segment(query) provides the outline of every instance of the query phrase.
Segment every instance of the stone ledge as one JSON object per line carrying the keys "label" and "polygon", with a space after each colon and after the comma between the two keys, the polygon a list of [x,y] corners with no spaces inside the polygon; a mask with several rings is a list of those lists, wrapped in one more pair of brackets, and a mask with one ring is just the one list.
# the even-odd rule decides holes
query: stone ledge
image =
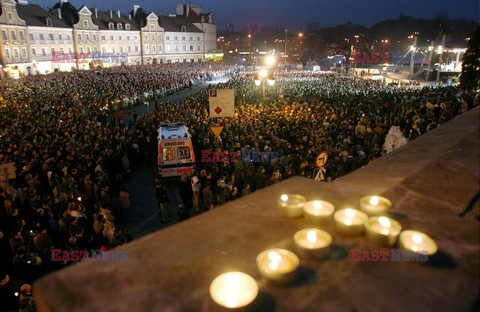
{"label": "stone ledge", "polygon": [[[320,183],[299,177],[295,177],[249,195],[212,211],[144,237],[120,248],[128,251],[128,262],[86,262],[58,271],[37,281],[33,286],[39,312],[66,311],[214,311],[221,310],[210,298],[208,290],[211,282],[216,276],[226,271],[237,270],[250,274],[259,282],[261,294],[249,311],[471,311],[479,292],[479,222],[473,217],[479,214],[479,203],[464,218],[457,216],[478,192],[480,172],[479,108],[476,108],[365,167],[330,183]],[[387,196],[393,203],[393,217],[401,222],[403,229],[416,229],[425,232],[435,239],[440,249],[437,260],[424,265],[405,262],[351,262],[350,249],[374,250],[383,248],[367,240],[365,236],[351,238],[336,231],[333,224],[322,227],[333,236],[334,249],[329,259],[323,261],[301,260],[300,278],[291,286],[282,288],[269,285],[261,277],[256,268],[255,258],[262,250],[273,247],[293,248],[293,233],[309,224],[303,219],[286,219],[278,215],[275,202],[277,197],[284,192],[302,194],[309,199],[321,198],[332,202],[336,207],[357,206],[360,197],[370,194]]]}

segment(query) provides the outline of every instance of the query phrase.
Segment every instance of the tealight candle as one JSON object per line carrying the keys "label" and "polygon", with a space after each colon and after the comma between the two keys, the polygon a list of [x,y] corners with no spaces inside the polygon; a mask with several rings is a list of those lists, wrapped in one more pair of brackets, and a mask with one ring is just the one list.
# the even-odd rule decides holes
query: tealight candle
{"label": "tealight candle", "polygon": [[375,216],[386,215],[388,212],[391,206],[391,201],[384,197],[378,196],[365,196],[360,199],[360,207],[363,212],[370,216]]}
{"label": "tealight candle", "polygon": [[278,206],[282,215],[290,218],[294,218],[302,216],[303,212],[303,206],[305,205],[306,199],[304,196],[296,194],[282,194],[278,200],[277,203]]}
{"label": "tealight candle", "polygon": [[364,229],[364,225],[367,220],[367,215],[360,211],[351,208],[347,208],[342,210],[335,212],[334,217],[335,223],[337,228],[343,232],[354,235],[358,235],[363,233]]}
{"label": "tealight candle", "polygon": [[309,258],[313,258],[320,259],[324,257],[328,254],[332,240],[332,238],[330,234],[324,231],[317,229],[312,228],[309,228],[298,231],[294,236],[294,240],[298,253],[302,256]]}
{"label": "tealight candle", "polygon": [[261,274],[265,277],[272,281],[282,283],[287,283],[291,281],[295,276],[296,271],[299,265],[299,259],[293,252],[283,249],[270,249],[262,252],[256,257],[257,266]]}
{"label": "tealight candle", "polygon": [[400,233],[399,240],[399,247],[402,249],[419,253],[422,252],[427,252],[428,256],[434,255],[438,250],[437,245],[434,240],[427,235],[423,233],[416,231],[411,230],[407,230]]}
{"label": "tealight candle", "polygon": [[258,284],[250,275],[240,272],[230,272],[217,276],[210,285],[210,289],[209,291],[212,298],[216,303],[224,307],[233,309],[236,308],[240,308],[246,306],[255,300],[258,294]]}
{"label": "tealight candle", "polygon": [[401,225],[397,221],[387,217],[382,216],[380,217],[370,217],[365,224],[366,234],[369,239],[383,245],[389,246],[393,246],[396,242],[401,230]]}
{"label": "tealight candle", "polygon": [[333,204],[325,201],[317,200],[313,200],[315,201],[310,201],[305,204],[303,208],[304,215],[306,220],[316,223],[321,224],[328,223],[332,218],[335,209]]}

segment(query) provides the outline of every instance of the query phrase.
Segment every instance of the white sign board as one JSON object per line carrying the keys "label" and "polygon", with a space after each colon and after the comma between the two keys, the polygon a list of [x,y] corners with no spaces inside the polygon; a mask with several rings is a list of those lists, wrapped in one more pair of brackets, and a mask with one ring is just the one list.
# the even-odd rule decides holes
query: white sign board
{"label": "white sign board", "polygon": [[210,117],[235,117],[234,100],[234,89],[209,89],[209,101]]}

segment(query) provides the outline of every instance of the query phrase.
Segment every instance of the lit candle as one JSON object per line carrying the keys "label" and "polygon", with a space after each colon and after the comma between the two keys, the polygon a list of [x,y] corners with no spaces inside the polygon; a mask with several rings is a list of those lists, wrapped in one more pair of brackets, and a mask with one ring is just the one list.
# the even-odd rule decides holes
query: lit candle
{"label": "lit candle", "polygon": [[309,258],[314,258],[319,259],[323,258],[328,254],[332,240],[332,238],[330,234],[324,231],[317,229],[312,228],[309,228],[298,231],[294,236],[294,240],[298,253],[302,256]]}
{"label": "lit candle", "polygon": [[296,194],[282,194],[278,200],[277,203],[278,206],[282,215],[290,218],[294,218],[302,216],[304,210],[302,209],[306,202],[306,198],[304,196]]}
{"label": "lit candle", "polygon": [[343,232],[354,235],[359,235],[363,233],[364,229],[364,225],[367,220],[367,215],[360,211],[351,208],[347,208],[342,210],[335,212],[334,217],[335,223],[337,228]]}
{"label": "lit candle", "polygon": [[270,249],[262,252],[258,255],[256,260],[258,269],[262,275],[272,281],[280,283],[287,283],[291,281],[295,276],[295,274],[299,265],[299,259],[293,252],[283,249]]}
{"label": "lit candle", "polygon": [[223,274],[214,279],[210,286],[210,295],[215,302],[220,305],[227,308],[240,308],[245,306],[254,301],[258,294],[258,284],[250,275],[240,272],[229,272],[224,274]]}
{"label": "lit candle", "polygon": [[391,201],[384,197],[378,196],[365,196],[360,199],[360,207],[363,212],[370,216],[377,216],[386,215],[388,212],[391,206]]}
{"label": "lit candle", "polygon": [[434,240],[427,235],[423,233],[416,231],[411,230],[407,230],[400,233],[399,240],[399,248],[406,250],[420,253],[421,252],[426,252],[428,256],[434,255],[438,250],[437,245]]}
{"label": "lit candle", "polygon": [[329,222],[332,218],[335,209],[333,204],[325,201],[317,200],[313,200],[315,201],[310,201],[305,204],[303,208],[305,219],[314,223],[320,224],[324,224]]}
{"label": "lit candle", "polygon": [[373,241],[383,245],[389,246],[393,246],[396,242],[401,230],[401,225],[397,221],[387,217],[382,216],[380,217],[370,217],[365,225],[367,237]]}

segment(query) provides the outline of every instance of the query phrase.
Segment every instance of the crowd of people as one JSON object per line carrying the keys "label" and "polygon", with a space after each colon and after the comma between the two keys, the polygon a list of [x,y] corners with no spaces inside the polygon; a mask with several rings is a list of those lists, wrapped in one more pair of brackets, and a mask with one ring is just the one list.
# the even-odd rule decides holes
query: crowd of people
{"label": "crowd of people", "polygon": [[[169,222],[168,205],[176,205],[180,220],[218,206],[294,175],[312,178],[315,168],[314,161],[319,152],[326,151],[329,155],[325,179],[334,179],[379,158],[386,150],[383,145],[390,129],[395,125],[406,140],[411,140],[479,104],[479,93],[458,87],[422,88],[398,88],[384,82],[301,71],[273,73],[277,84],[267,87],[265,99],[261,89],[254,84],[254,73],[241,73],[241,67],[215,64],[171,64],[127,67],[27,77],[20,80],[8,80],[0,82],[0,163],[3,168],[0,192],[0,302],[7,302],[9,310],[17,310],[20,302],[22,311],[28,311],[32,305],[30,284],[40,276],[68,264],[72,261],[52,261],[52,249],[75,251],[107,250],[133,239],[116,226],[118,219],[127,218],[130,205],[129,193],[123,182],[135,171],[135,164],[146,159],[156,161],[158,125],[165,122],[185,122],[191,134],[197,161],[197,170],[191,175],[182,176],[178,186],[181,202],[169,203],[160,171],[151,187],[155,189],[163,223]],[[175,103],[162,103],[162,95],[192,87],[195,82],[225,75],[237,75],[217,88],[235,88],[236,112],[233,118],[209,118],[207,89]],[[202,162],[202,150],[238,152],[277,152],[278,159],[266,162]],[[154,102],[156,109],[142,115],[122,113],[131,105],[141,104],[144,100]],[[215,137],[209,128],[215,125],[224,126],[220,138]],[[14,290],[11,285],[16,285],[19,296],[14,296]],[[14,178],[8,169],[13,164]]]}
{"label": "crowd of people", "polygon": [[[126,218],[130,204],[129,194],[124,185],[124,178],[131,174],[131,166],[138,159],[152,156],[156,148],[156,125],[140,118],[135,123],[136,115],[123,117],[122,110],[129,106],[126,98],[136,99],[148,92],[154,100],[162,94],[188,88],[196,81],[208,80],[215,76],[222,76],[236,70],[230,66],[207,64],[164,65],[124,67],[69,73],[57,73],[46,76],[31,76],[18,80],[5,80],[0,83],[0,178],[0,306],[7,311],[29,311],[33,306],[31,296],[24,296],[20,288],[30,291],[32,282],[40,276],[74,262],[83,260],[62,256],[62,261],[52,261],[52,249],[60,249],[69,253],[76,251],[108,250],[132,239],[117,226],[119,220]],[[128,117],[132,117],[128,127],[124,122]]]}

